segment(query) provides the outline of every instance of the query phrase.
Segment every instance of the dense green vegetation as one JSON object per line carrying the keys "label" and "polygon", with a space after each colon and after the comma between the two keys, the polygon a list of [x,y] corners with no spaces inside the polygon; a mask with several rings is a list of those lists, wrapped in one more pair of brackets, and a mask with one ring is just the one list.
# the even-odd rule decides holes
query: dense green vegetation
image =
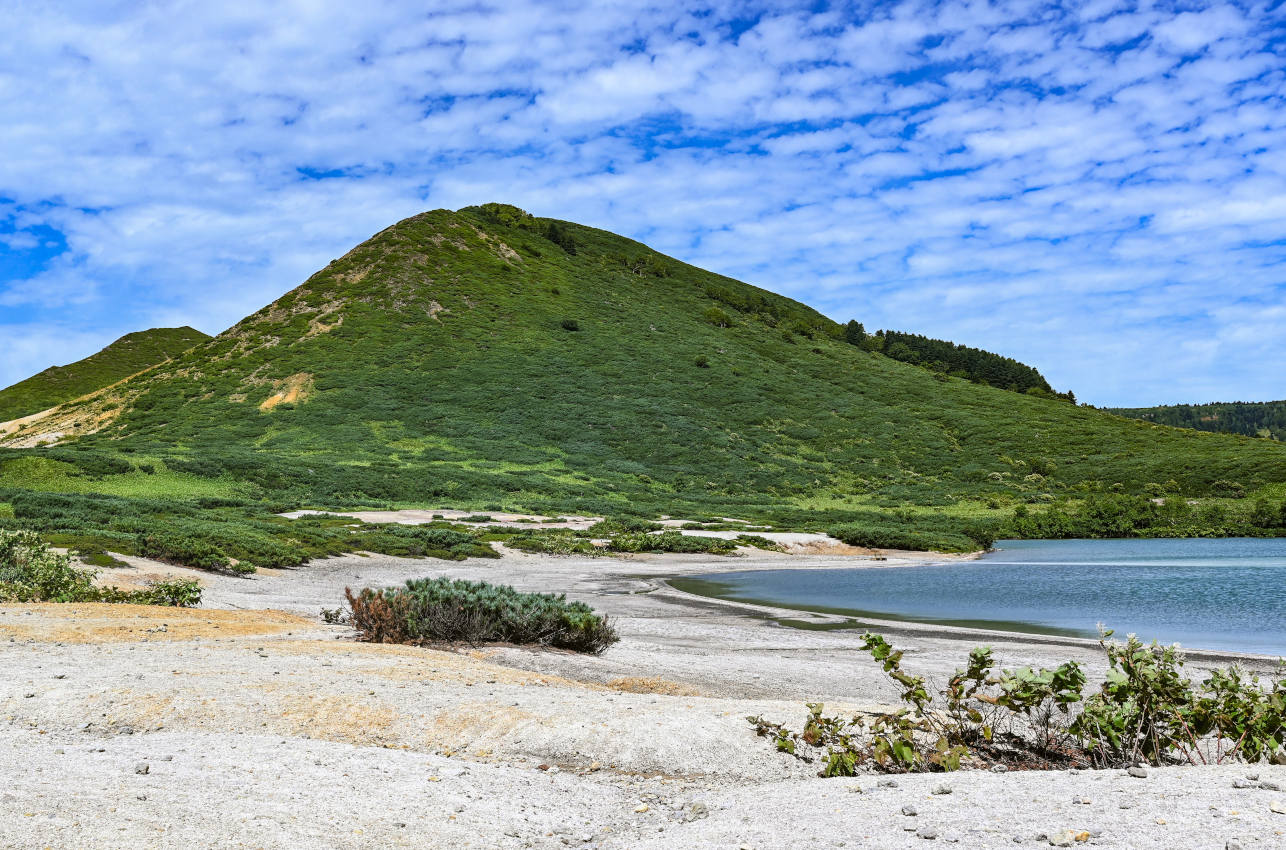
{"label": "dense green vegetation", "polygon": [[[1044,377],[1034,368],[1013,359],[987,351],[919,335],[882,329],[872,336],[866,336],[859,323],[855,329],[851,321],[846,330],[846,339],[870,351],[879,352],[895,360],[920,366],[932,371],[1006,390],[1048,397],[1056,395]],[[1075,402],[1075,396],[1069,391],[1058,396],[1070,401]]]}
{"label": "dense green vegetation", "polygon": [[1232,536],[1273,537],[1286,536],[1286,501],[1272,501],[1268,499],[1211,501],[1204,504],[1192,504],[1181,498],[1149,498],[1134,496],[1099,496],[1077,502],[1049,506],[1041,510],[1030,510],[1020,505],[1002,531],[1006,536],[1020,538],[1060,539],[1068,538],[1195,537],[1225,537]]}
{"label": "dense green vegetation", "polygon": [[832,536],[850,545],[870,548],[914,550],[929,550],[945,552],[970,552],[989,548],[995,537],[995,528],[982,525],[970,525],[966,531],[953,528],[929,527],[930,522],[918,522],[899,526],[880,519],[876,521],[838,525],[827,530]]}
{"label": "dense green vegetation", "polygon": [[128,334],[91,356],[65,366],[56,366],[0,391],[0,423],[35,413],[95,391],[170,359],[210,337],[190,327],[159,328]]}
{"label": "dense green vegetation", "polygon": [[1170,429],[1031,394],[1015,393],[901,362],[852,342],[853,330],[787,298],[692,267],[613,234],[496,205],[418,215],[383,231],[238,325],[124,385],[120,400],[84,411],[111,422],[58,447],[0,450],[0,521],[110,551],[145,551],[217,567],[286,565],[352,547],[459,555],[470,544],[406,540],[407,531],[344,528],[325,519],[285,521],[272,513],[294,507],[433,506],[654,518],[662,514],[741,518],[788,529],[849,528],[850,537],[959,549],[999,533],[1019,505],[1070,511],[1096,495],[1165,495],[1200,500],[1269,493],[1286,480],[1286,447],[1267,441]]}
{"label": "dense green vegetation", "polygon": [[271,505],[236,499],[202,498],[187,500],[132,498],[94,494],[54,494],[0,488],[0,530],[31,529],[52,543],[75,550],[83,558],[101,558],[108,553],[145,556],[202,569],[252,572],[258,567],[296,567],[313,558],[355,551],[368,551],[404,557],[428,557],[457,560],[469,557],[496,557],[495,551],[477,534],[442,523],[424,526],[364,523],[348,517],[308,516],[293,520],[274,515]]}
{"label": "dense green vegetation", "polygon": [[598,615],[582,602],[568,602],[564,595],[518,592],[511,586],[442,578],[410,580],[402,587],[375,590],[368,587],[355,594],[347,589],[348,618],[364,640],[389,643],[502,642],[554,647],[599,654],[619,639],[606,617]]}
{"label": "dense green vegetation", "polygon": [[820,765],[819,776],[852,776],[866,766],[889,772],[956,770],[966,763],[979,768],[998,763],[1023,768],[1186,764],[1255,763],[1280,757],[1286,750],[1286,677],[1264,683],[1235,666],[1213,671],[1198,685],[1183,676],[1184,658],[1176,646],[1144,645],[1132,634],[1124,644],[1112,640],[1109,630],[1100,642],[1107,656],[1107,675],[1096,691],[1085,694],[1086,675],[1074,660],[1052,669],[997,670],[990,646],[972,649],[967,664],[934,693],[925,678],[908,673],[902,666],[903,654],[879,634],[864,634],[864,648],[898,687],[903,708],[845,718],[825,715],[823,704],[810,702],[804,727],[799,733],[759,716],[747,718],[758,735],[773,738],[777,750]]}
{"label": "dense green vegetation", "polygon": [[201,585],[193,580],[173,580],[154,582],[144,589],[124,590],[113,587],[100,587],[95,584],[96,571],[72,567],[69,556],[53,551],[36,533],[24,531],[0,531],[0,602],[105,602],[162,605],[187,607],[199,604],[201,596]]}
{"label": "dense green vegetation", "polygon": [[1280,441],[1286,439],[1286,400],[1255,403],[1239,402],[1190,405],[1186,404],[1143,408],[1112,408],[1110,412],[1127,417],[1175,427],[1269,438]]}

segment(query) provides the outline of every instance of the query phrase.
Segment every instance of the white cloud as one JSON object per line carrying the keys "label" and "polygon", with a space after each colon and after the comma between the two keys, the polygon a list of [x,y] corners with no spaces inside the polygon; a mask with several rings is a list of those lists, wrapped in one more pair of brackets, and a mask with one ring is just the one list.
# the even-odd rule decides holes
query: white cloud
{"label": "white cloud", "polygon": [[[390,222],[426,208],[499,200],[636,236],[692,262],[803,298],[839,318],[933,334],[1025,358],[1088,401],[1118,404],[1286,396],[1272,363],[1286,339],[1280,316],[1286,250],[1280,245],[1286,185],[1286,73],[1262,7],[1083,4],[1073,11],[1030,2],[905,2],[815,15],[807,5],[721,0],[700,11],[676,3],[574,0],[421,6],[393,0],[356,7],[298,1],[284,10],[246,2],[34,5],[0,0],[10,38],[0,66],[0,385],[159,320],[219,331]],[[41,225],[62,233],[68,251],[41,264]],[[754,24],[732,38],[732,19]]]}

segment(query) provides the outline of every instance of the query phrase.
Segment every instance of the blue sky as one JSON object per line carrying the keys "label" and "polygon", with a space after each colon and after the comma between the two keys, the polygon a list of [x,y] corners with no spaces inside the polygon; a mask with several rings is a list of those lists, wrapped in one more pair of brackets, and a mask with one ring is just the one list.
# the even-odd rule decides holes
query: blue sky
{"label": "blue sky", "polygon": [[90,353],[123,333],[150,326],[188,324],[214,334],[296,285],[319,267],[392,222],[425,209],[497,200],[627,234],[687,261],[799,298],[835,317],[983,346],[1037,365],[1056,386],[1096,405],[1286,399],[1286,3],[850,3],[468,2],[109,2],[41,4],[0,0],[6,31],[0,69],[0,386]]}

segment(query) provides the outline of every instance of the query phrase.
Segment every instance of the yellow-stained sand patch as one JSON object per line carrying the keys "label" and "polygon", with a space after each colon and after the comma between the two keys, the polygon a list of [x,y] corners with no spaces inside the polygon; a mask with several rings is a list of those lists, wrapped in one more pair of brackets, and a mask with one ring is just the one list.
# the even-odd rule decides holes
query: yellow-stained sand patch
{"label": "yellow-stained sand patch", "polygon": [[11,638],[52,642],[81,643],[109,643],[166,640],[189,640],[197,637],[218,638],[279,634],[316,626],[315,622],[303,617],[274,610],[244,611],[228,611],[101,603],[70,604],[48,603],[0,605],[0,639]]}
{"label": "yellow-stained sand patch", "polygon": [[[402,717],[398,711],[379,700],[313,693],[303,694],[287,692],[275,697],[274,717],[264,719],[275,733],[296,735],[305,734],[311,737],[363,745],[392,743],[398,740],[397,728]],[[271,687],[263,686],[265,691],[271,691]]]}
{"label": "yellow-stained sand patch", "polygon": [[450,710],[438,713],[425,729],[423,745],[430,749],[461,750],[482,742],[494,741],[508,737],[518,726],[543,722],[539,716],[514,706],[504,706],[491,702],[460,703]]}
{"label": "yellow-stained sand patch", "polygon": [[703,696],[702,692],[692,687],[658,677],[623,677],[611,680],[607,684],[609,688],[623,692],[641,694],[655,694],[675,696]]}
{"label": "yellow-stained sand patch", "polygon": [[247,729],[279,735],[307,737],[363,745],[383,745],[401,742],[406,719],[394,708],[377,699],[319,693],[309,688],[306,692],[297,685],[257,683],[238,688],[235,693],[220,693],[205,682],[194,688],[186,677],[177,681],[175,691],[148,691],[123,688],[87,696],[84,714],[107,726],[150,730],[166,728]]}
{"label": "yellow-stained sand patch", "polygon": [[281,381],[274,381],[275,392],[262,402],[259,406],[260,411],[268,411],[283,403],[294,404],[306,399],[313,389],[313,377],[307,373],[297,373]]}
{"label": "yellow-stained sand patch", "polygon": [[399,681],[418,682],[449,681],[481,686],[488,684],[514,685],[536,687],[563,687],[596,690],[606,690],[602,686],[552,675],[537,673],[490,663],[482,653],[460,653],[402,645],[340,641],[308,640],[274,641],[271,650],[276,653],[321,654],[369,659],[370,665],[355,669],[355,673]]}

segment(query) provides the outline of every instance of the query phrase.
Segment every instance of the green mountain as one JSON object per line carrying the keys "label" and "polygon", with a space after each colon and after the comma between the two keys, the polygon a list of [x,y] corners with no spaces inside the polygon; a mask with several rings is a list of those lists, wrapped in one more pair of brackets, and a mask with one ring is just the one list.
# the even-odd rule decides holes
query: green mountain
{"label": "green mountain", "polygon": [[382,231],[254,315],[160,366],[8,436],[9,445],[59,444],[0,458],[44,487],[121,493],[114,469],[148,474],[169,493],[233,493],[288,504],[454,504],[554,511],[703,513],[746,517],[801,510],[838,517],[864,506],[949,506],[968,501],[1039,501],[1096,492],[1210,494],[1231,480],[1248,491],[1286,479],[1286,447],[1266,441],[1164,428],[1036,394],[1018,394],[910,365],[845,340],[845,327],[796,301],[682,263],[620,236],[571,223],[534,218],[511,206],[488,206],[420,214]]}
{"label": "green mountain", "polygon": [[1110,412],[1123,416],[1175,427],[1269,438],[1277,441],[1286,440],[1286,400],[1254,403],[1242,402],[1163,406],[1143,408],[1111,408]]}
{"label": "green mountain", "polygon": [[0,423],[36,413],[101,389],[166,361],[210,337],[190,327],[175,328],[157,328],[125,335],[93,355],[65,366],[55,366],[0,391]]}

